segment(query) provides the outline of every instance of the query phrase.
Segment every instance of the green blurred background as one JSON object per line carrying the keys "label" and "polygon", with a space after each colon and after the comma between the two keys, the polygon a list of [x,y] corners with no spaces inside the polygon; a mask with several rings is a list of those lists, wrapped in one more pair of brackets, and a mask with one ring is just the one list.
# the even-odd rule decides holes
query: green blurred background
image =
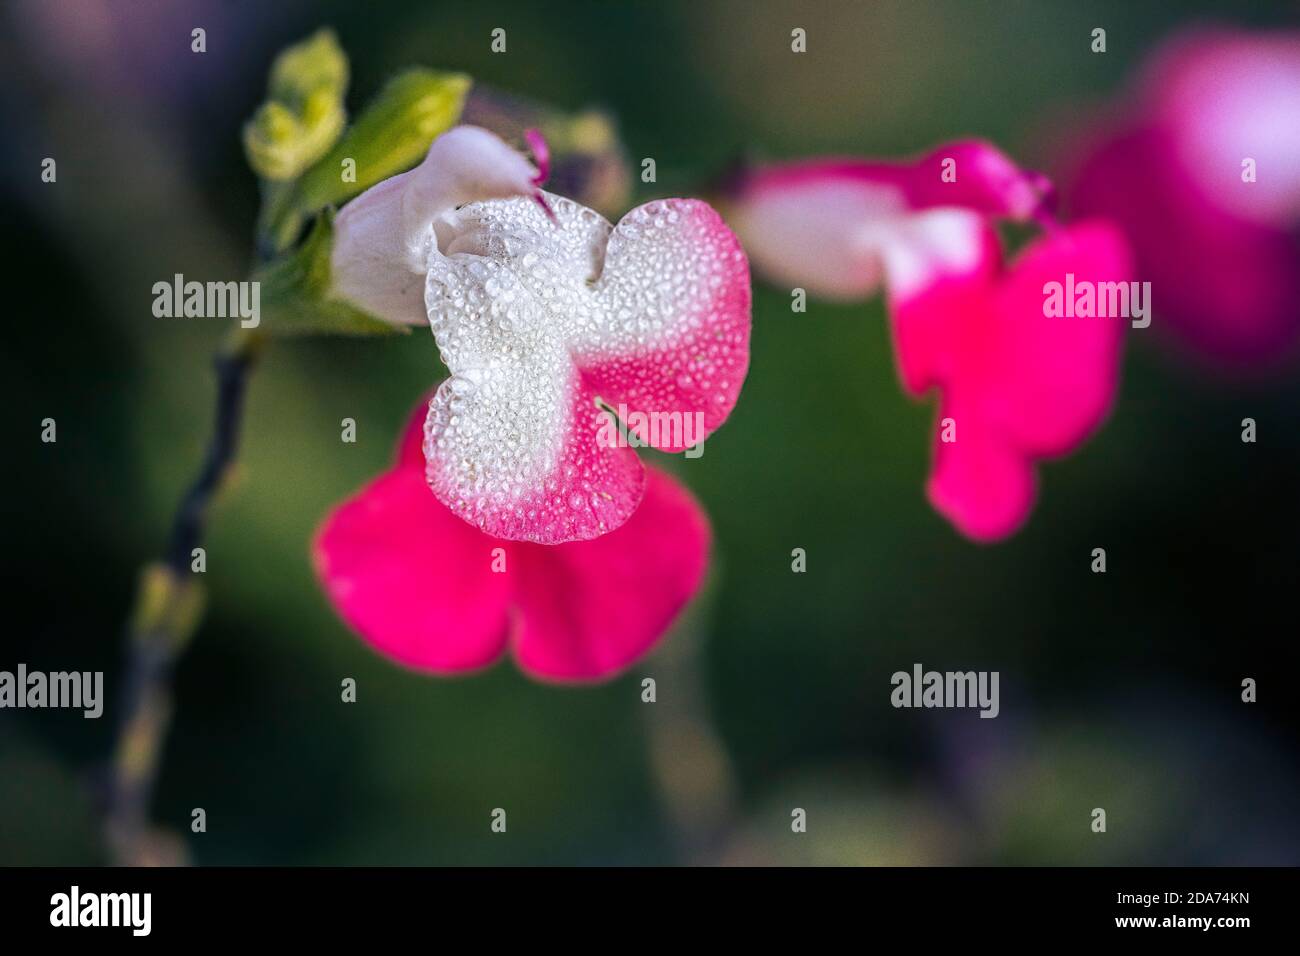
{"label": "green blurred background", "polygon": [[[735,414],[696,461],[666,461],[707,506],[717,537],[710,585],[674,632],[628,675],[592,689],[558,689],[529,682],[509,662],[469,679],[435,680],[398,670],[349,634],[320,595],[308,563],[307,540],[327,509],[385,467],[407,409],[442,375],[431,338],[276,342],[252,382],[239,478],[214,511],[208,546],[209,614],[175,676],[177,707],[156,797],[155,820],[184,834],[197,864],[652,863],[1300,863],[1295,687],[1300,391],[1296,377],[1224,380],[1185,362],[1156,337],[1131,336],[1118,404],[1108,425],[1076,455],[1043,468],[1039,507],[1022,533],[993,548],[965,542],[923,500],[933,408],[907,400],[897,383],[881,303],[790,310],[788,292],[756,287],[751,372]],[[989,137],[1027,165],[1044,164],[1088,107],[1119,93],[1129,72],[1167,33],[1203,16],[1256,25],[1294,23],[1295,5],[998,2],[794,3],[296,3],[31,0],[6,4],[0,46],[6,335],[3,349],[7,608],[0,668],[106,670],[110,710],[97,722],[66,712],[0,711],[0,864],[96,863],[104,859],[90,795],[111,737],[126,618],[140,565],[160,554],[177,500],[202,459],[214,399],[210,362],[223,322],[153,318],[151,284],[170,277],[235,278],[247,269],[258,194],[240,150],[239,127],[262,99],[269,60],[284,45],[331,24],[351,58],[353,112],[405,65],[463,69],[488,86],[570,109],[601,106],[616,116],[630,158],[655,157],[660,181],[636,195],[697,194],[738,159],[857,153],[901,157],[963,134]],[[889,674],[912,666],[1001,671],[1002,715],[891,709]],[[1240,703],[1241,678],[1259,680],[1259,704]],[[508,29],[508,54],[489,53],[490,30]],[[192,807],[208,811],[208,833],[188,834]],[[492,808],[509,810],[508,834],[489,833]],[[1089,573],[1090,550],[1107,548],[1108,574]],[[809,53],[789,53],[792,27],[807,29]],[[343,416],[360,423],[355,446],[338,441]],[[39,182],[43,157],[58,158],[58,184]],[[1093,26],[1108,29],[1108,53],[1088,51]],[[43,417],[58,420],[58,444],[38,442]],[[790,833],[791,808],[808,810],[808,834]],[[208,54],[189,52],[192,27],[207,29]],[[1259,421],[1258,444],[1238,440],[1244,416]],[[1107,808],[1108,833],[1089,831],[1091,808]],[[644,676],[658,679],[658,704],[639,701]],[[342,678],[358,680],[358,703],[339,702]],[[793,547],[807,549],[808,573],[790,573]]]}

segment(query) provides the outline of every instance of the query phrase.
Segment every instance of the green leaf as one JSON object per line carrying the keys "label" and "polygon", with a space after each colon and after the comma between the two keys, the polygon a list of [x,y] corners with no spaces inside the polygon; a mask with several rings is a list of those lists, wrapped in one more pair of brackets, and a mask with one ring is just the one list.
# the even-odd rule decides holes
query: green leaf
{"label": "green leaf", "polygon": [[[364,112],[327,158],[305,176],[299,190],[304,211],[314,211],[327,205],[338,205],[377,183],[414,166],[423,158],[434,138],[456,124],[472,81],[467,74],[414,69],[395,77]],[[343,159],[353,159],[356,164],[356,182],[344,182],[340,172]]]}
{"label": "green leaf", "polygon": [[268,194],[260,229],[263,247],[280,251],[292,244],[305,221],[326,207],[339,205],[373,185],[416,165],[424,156],[434,138],[458,122],[471,82],[469,75],[414,68],[394,78],[331,150],[289,188]]}
{"label": "green leaf", "polygon": [[332,296],[330,259],[333,237],[333,212],[327,210],[318,216],[308,237],[297,249],[261,268],[253,276],[260,284],[262,318],[270,333],[277,335],[338,334],[360,336],[407,334],[408,327],[391,325],[341,299]]}
{"label": "green leaf", "polygon": [[273,63],[269,84],[269,98],[244,127],[243,137],[246,154],[251,167],[263,179],[278,183],[293,180],[314,164],[335,145],[347,122],[343,101],[348,83],[348,61],[332,30],[322,29],[306,40],[284,50]]}

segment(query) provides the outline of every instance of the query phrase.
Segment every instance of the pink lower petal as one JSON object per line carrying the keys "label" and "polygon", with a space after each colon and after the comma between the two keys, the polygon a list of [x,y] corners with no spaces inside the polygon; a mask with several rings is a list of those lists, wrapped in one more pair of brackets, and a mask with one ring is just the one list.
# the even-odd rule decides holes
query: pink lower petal
{"label": "pink lower petal", "polygon": [[949,519],[958,530],[975,541],[992,542],[1014,533],[1024,522],[1032,509],[1035,496],[1033,465],[976,415],[967,415],[959,405],[944,404],[940,419],[950,417],[955,424],[956,440],[950,443],[936,440],[934,466],[927,487],[927,495],[935,509]]}
{"label": "pink lower petal", "polygon": [[486,666],[501,656],[508,640],[509,574],[492,572],[493,548],[508,546],[485,536],[452,515],[431,493],[419,468],[401,467],[377,479],[329,515],[315,537],[312,552],[314,568],[330,599],[344,620],[380,653],[408,667],[438,674],[450,674]]}
{"label": "pink lower petal", "polygon": [[521,623],[514,650],[521,667],[538,677],[566,682],[607,679],[637,661],[659,640],[701,584],[707,564],[710,534],[707,518],[688,491],[665,473],[650,471],[643,503],[620,529],[594,540],[545,547],[526,545],[516,592]]}
{"label": "pink lower petal", "polygon": [[966,227],[975,230],[968,243],[977,254],[968,268],[945,268],[937,257],[921,257],[918,249],[914,254],[926,272],[925,279],[903,282],[891,281],[889,298],[896,359],[903,385],[912,395],[920,395],[929,389],[952,379],[966,350],[963,340],[972,326],[973,310],[983,308],[1000,273],[1002,263],[1000,243],[994,230],[977,217],[967,217]]}

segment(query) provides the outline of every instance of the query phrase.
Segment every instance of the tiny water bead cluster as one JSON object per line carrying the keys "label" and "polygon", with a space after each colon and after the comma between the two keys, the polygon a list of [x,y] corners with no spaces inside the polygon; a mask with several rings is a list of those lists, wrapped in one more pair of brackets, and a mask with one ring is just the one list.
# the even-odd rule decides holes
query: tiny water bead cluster
{"label": "tiny water bead cluster", "polygon": [[631,449],[601,445],[592,424],[597,401],[642,409],[700,412],[708,432],[720,425],[736,402],[748,362],[749,307],[747,262],[735,239],[706,203],[664,199],[633,210],[615,228],[594,212],[562,197],[543,194],[545,207],[522,198],[469,204],[438,224],[438,248],[430,253],[425,303],[442,359],[452,373],[431,402],[424,441],[430,486],[453,511],[482,530],[501,537],[550,543],[593,538],[620,526],[635,509],[644,485],[643,468]]}

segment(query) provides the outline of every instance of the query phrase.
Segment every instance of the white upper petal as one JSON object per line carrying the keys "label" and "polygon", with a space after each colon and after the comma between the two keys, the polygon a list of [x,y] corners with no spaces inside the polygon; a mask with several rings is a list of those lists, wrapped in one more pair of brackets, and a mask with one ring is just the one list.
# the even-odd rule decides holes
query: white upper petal
{"label": "white upper petal", "polygon": [[461,205],[478,200],[534,194],[533,169],[522,156],[489,131],[470,126],[459,126],[435,139],[421,165],[410,171],[384,180],[344,206],[334,221],[334,243],[331,258],[333,290],[380,318],[391,323],[418,325],[427,320],[423,300],[425,268],[435,225]]}

